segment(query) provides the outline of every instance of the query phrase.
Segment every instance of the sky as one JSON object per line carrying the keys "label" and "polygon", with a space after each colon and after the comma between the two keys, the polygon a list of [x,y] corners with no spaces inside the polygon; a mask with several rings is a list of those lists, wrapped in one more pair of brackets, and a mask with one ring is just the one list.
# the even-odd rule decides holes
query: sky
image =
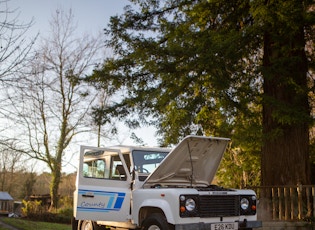
{"label": "sky", "polygon": [[[77,24],[77,30],[78,34],[90,34],[95,35],[102,31],[107,25],[111,16],[123,13],[123,7],[129,4],[129,0],[10,0],[7,2],[9,9],[14,10],[19,13],[18,21],[22,23],[27,23],[33,20],[33,24],[29,31],[27,36],[34,37],[38,32],[42,37],[49,32],[49,22],[57,9],[61,9],[65,11],[72,10],[74,16],[74,20]],[[141,129],[135,130],[136,135],[141,138],[146,145],[153,146],[157,146],[157,143],[155,135],[155,129],[152,127],[147,127]],[[121,126],[122,135],[119,139],[120,143],[108,143],[108,146],[120,144],[129,145],[136,145],[128,136],[128,132],[130,131]],[[81,142],[80,145],[91,145],[91,143],[87,143]]]}
{"label": "sky", "polygon": [[78,24],[78,30],[84,32],[88,33],[102,30],[108,23],[111,16],[119,14],[123,12],[123,7],[129,4],[128,0],[9,0],[8,4],[9,8],[13,9],[17,9],[20,14],[19,19],[27,22],[33,19],[35,23],[32,28],[32,31],[39,31],[40,33],[44,33],[48,31],[49,21],[56,10],[60,8],[66,10],[71,9]]}

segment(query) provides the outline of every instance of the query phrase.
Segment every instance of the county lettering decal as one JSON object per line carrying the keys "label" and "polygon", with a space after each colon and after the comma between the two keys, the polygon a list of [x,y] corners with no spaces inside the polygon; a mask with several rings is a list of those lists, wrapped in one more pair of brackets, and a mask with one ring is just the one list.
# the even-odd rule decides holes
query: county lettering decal
{"label": "county lettering decal", "polygon": [[79,190],[78,195],[84,197],[77,207],[78,211],[93,212],[97,211],[98,212],[118,211],[121,209],[123,202],[125,198],[125,193],[118,192],[114,192],[85,190]]}
{"label": "county lettering decal", "polygon": [[99,208],[103,209],[107,207],[106,206],[104,202],[92,203],[87,202],[83,201],[81,204],[81,207],[88,208]]}

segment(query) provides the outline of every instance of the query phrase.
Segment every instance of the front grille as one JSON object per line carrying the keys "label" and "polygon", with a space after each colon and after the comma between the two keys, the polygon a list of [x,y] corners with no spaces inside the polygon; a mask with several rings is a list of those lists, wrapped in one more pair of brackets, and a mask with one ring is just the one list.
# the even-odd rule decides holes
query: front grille
{"label": "front grille", "polygon": [[234,216],[238,216],[240,211],[240,198],[239,196],[217,195],[208,195],[204,196],[200,196],[199,199],[199,211],[200,217],[215,217]]}

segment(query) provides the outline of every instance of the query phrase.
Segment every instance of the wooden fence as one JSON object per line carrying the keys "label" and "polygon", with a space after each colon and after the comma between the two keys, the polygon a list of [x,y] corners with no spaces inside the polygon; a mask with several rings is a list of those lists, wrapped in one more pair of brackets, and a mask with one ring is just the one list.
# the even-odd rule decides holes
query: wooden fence
{"label": "wooden fence", "polygon": [[267,187],[252,187],[251,189],[255,190],[257,194],[259,201],[259,205],[258,209],[262,208],[261,212],[268,212],[269,219],[276,220],[282,220],[286,221],[295,220],[315,220],[315,185],[302,185],[300,184],[296,186],[289,186]]}

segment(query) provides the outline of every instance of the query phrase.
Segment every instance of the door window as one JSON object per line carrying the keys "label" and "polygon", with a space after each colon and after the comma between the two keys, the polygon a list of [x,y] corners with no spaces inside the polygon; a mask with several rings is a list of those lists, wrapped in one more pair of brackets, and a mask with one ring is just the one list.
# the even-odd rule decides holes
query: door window
{"label": "door window", "polygon": [[[83,176],[86,178],[90,178],[118,180],[127,180],[127,175],[123,165],[123,163],[118,154],[114,154],[111,152],[90,151],[86,151],[84,157],[83,168],[82,166],[83,172]],[[123,156],[128,168],[128,162],[130,166],[129,154],[126,154]]]}
{"label": "door window", "polygon": [[96,160],[92,160],[85,162],[84,161],[83,170],[83,175],[84,177],[99,178],[109,178],[109,169],[106,168],[106,163],[104,159],[94,159]]}

